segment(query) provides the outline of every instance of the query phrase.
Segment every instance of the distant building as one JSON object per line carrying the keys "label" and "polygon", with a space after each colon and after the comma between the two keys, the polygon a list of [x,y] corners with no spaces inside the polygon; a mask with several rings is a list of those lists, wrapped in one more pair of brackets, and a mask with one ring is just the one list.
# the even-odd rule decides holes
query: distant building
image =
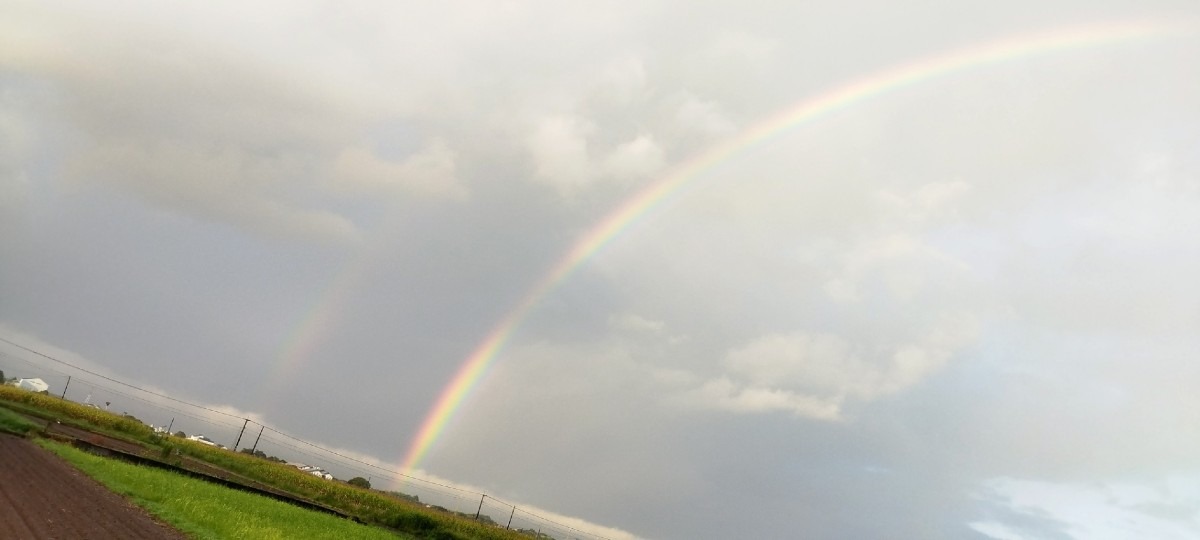
{"label": "distant building", "polygon": [[198,435],[188,436],[187,439],[209,446],[217,447],[223,449],[227,448],[219,444],[207,437],[201,434],[196,434]]}
{"label": "distant building", "polygon": [[327,480],[332,480],[333,476],[322,468],[318,466],[307,465],[300,463],[290,463],[288,464],[302,471]]}
{"label": "distant building", "polygon": [[48,391],[49,385],[40,378],[22,378],[17,381],[17,387],[34,392],[41,392]]}

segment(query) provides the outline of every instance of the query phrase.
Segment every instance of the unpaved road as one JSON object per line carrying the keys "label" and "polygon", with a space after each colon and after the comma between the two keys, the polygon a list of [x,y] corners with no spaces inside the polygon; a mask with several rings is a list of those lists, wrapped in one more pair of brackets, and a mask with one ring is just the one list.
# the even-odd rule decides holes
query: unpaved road
{"label": "unpaved road", "polygon": [[159,539],[182,540],[187,538],[176,530],[153,520],[146,512],[105,488],[56,456],[28,441],[14,436],[0,434],[0,538],[28,540],[56,539],[121,540],[142,540]]}

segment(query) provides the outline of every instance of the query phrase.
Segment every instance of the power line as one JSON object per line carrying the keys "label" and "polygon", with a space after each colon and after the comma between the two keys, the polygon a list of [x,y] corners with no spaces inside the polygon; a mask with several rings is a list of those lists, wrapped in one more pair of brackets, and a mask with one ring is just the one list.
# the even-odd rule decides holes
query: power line
{"label": "power line", "polygon": [[421,482],[435,485],[475,495],[484,495],[484,493],[474,491],[439,483],[434,481],[413,476],[345,455],[338,452],[298,438],[275,429],[269,426],[263,426],[268,430],[301,443],[351,461],[385,472],[401,477]]}
{"label": "power line", "polygon": [[127,383],[109,377],[74,365],[11,341],[0,336],[0,341],[55,362],[62,364],[83,372],[99,377],[108,381],[166,399],[234,418],[245,419],[233,414],[221,411],[197,404],[192,403],[155,392]]}
{"label": "power line", "polygon": [[235,429],[239,428],[236,424],[224,423],[210,418],[206,418],[194,415],[188,412],[143,398],[138,396],[119,391],[89,380],[76,377],[75,381],[89,385],[94,389],[99,389],[109,393],[139,401],[153,407],[164,410],[211,425]]}
{"label": "power line", "polygon": [[[606,540],[605,537],[574,528],[520,508],[516,505],[483,493],[453,486],[418,477],[345,455],[341,453],[291,435],[259,422],[145,389],[80,367],[0,337],[0,341],[41,357],[125,387],[181,404],[229,417],[252,422],[274,433],[307,446],[355,463],[392,475],[389,479],[394,481],[402,479],[440,487],[458,492],[487,498],[539,521],[552,524],[574,532]],[[150,405],[163,408],[203,422],[235,428],[236,425],[224,424],[208,419],[199,418],[182,411],[108,388],[91,381],[80,379],[80,381],[103,388],[107,391],[144,402]],[[68,375],[51,368],[46,368],[7,353],[0,352],[3,356],[62,375]],[[316,458],[320,458],[294,446],[268,437],[269,442],[290,448],[302,454]],[[342,466],[355,471],[373,475],[369,472],[341,462]],[[461,500],[465,498],[447,492],[441,494]]]}

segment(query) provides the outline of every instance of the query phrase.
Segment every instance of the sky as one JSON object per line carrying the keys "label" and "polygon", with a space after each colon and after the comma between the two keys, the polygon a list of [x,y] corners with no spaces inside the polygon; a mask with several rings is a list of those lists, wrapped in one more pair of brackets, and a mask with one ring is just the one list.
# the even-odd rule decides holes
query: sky
{"label": "sky", "polygon": [[[309,2],[0,2],[0,337],[116,379],[232,414],[362,458],[534,508],[605,538],[839,538],[1100,539],[1200,537],[1200,363],[1200,79],[1200,6],[1191,0],[955,2]],[[67,397],[113,400],[135,411],[131,392],[3,343],[0,364],[7,376],[43,376],[57,393],[69,372],[84,378]],[[238,431],[180,417],[225,438]]]}

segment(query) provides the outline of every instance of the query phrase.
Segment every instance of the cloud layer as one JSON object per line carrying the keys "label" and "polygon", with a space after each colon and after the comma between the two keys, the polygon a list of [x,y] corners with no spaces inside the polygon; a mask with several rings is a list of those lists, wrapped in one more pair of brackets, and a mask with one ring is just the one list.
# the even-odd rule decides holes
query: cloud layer
{"label": "cloud layer", "polygon": [[[1195,495],[1183,487],[1199,468],[1200,433],[1193,422],[1200,227],[1200,71],[1200,14],[1190,2],[915,5],[818,3],[739,7],[663,2],[589,7],[548,2],[326,5],[306,2],[163,6],[139,2],[49,5],[14,1],[0,8],[0,322],[4,332],[173,395],[186,395],[359,455],[399,461],[434,402],[465,359],[589,229],[668,170],[807,98],[882,70],[1002,38],[1109,21],[1172,22],[1174,32],[998,62],[892,90],[773,136],[708,168],[637,220],[542,299],[518,328],[424,463],[423,470],[603,531],[657,538],[807,537],[1020,538],[1186,537],[1200,534]],[[36,360],[10,350],[0,369],[37,369]],[[1122,517],[1088,523],[1081,511]]]}

